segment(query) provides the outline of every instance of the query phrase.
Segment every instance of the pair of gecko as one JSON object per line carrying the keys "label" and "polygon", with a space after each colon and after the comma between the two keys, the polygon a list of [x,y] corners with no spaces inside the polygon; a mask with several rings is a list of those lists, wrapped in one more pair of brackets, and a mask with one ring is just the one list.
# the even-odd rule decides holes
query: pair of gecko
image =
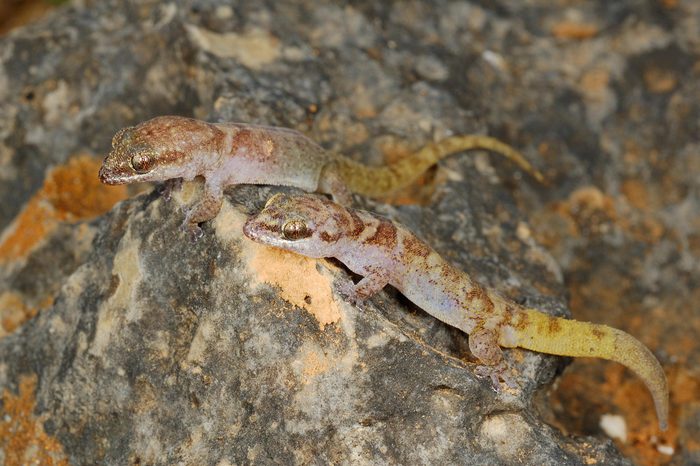
{"label": "pair of gecko", "polygon": [[554,355],[603,358],[619,362],[638,374],[652,394],[661,430],[666,429],[668,417],[668,390],[665,375],[658,361],[644,345],[627,333],[607,326],[554,317],[519,305],[479,285],[465,273],[451,266],[430,247],[401,225],[366,212],[350,209],[352,192],[372,196],[381,196],[410,183],[428,168],[446,156],[470,149],[487,149],[503,155],[540,180],[542,176],[513,148],[493,138],[473,135],[451,137],[429,145],[399,162],[382,167],[368,167],[327,151],[300,133],[289,129],[235,123],[215,124],[182,117],[164,116],[119,131],[112,140],[113,149],[104,161],[98,177],[108,185],[145,181],[192,180],[199,176],[205,178],[203,198],[186,212],[183,226],[197,235],[202,234],[197,224],[215,217],[222,204],[224,187],[237,184],[263,184],[292,186],[306,191],[330,194],[336,202],[310,195],[273,195],[260,213],[250,218],[244,226],[244,234],[252,240],[315,258],[334,257],[363,277],[356,285],[349,280],[340,284],[340,291],[355,302],[367,299],[389,284],[434,317],[469,334],[469,349],[485,365],[492,368],[492,377],[499,377],[504,367],[501,347],[512,348],[518,347]]}

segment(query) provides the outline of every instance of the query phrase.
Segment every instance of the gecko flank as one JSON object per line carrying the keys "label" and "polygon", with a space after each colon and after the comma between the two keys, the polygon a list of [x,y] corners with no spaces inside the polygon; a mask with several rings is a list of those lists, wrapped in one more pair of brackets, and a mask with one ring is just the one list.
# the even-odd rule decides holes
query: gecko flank
{"label": "gecko flank", "polygon": [[463,272],[451,266],[427,245],[401,225],[365,212],[348,209],[329,200],[309,195],[295,196],[278,194],[269,199],[263,211],[247,220],[243,233],[252,240],[316,258],[335,257],[363,278],[357,284],[347,281],[340,285],[341,291],[355,300],[363,300],[380,291],[385,285],[390,284],[421,308],[438,319],[469,334],[469,349],[482,363],[493,368],[497,374],[503,367],[501,347],[512,348],[518,347],[543,353],[566,356],[602,358],[622,363],[640,376],[651,393],[661,429],[666,429],[668,414],[668,391],[665,375],[659,363],[648,348],[628,334],[612,327],[550,316],[534,309],[525,308],[482,287]]}
{"label": "gecko flank", "polygon": [[105,159],[99,173],[101,181],[108,184],[120,184],[145,181],[191,180],[198,176],[205,177],[204,197],[187,212],[184,225],[196,230],[196,224],[212,219],[219,212],[223,198],[223,190],[226,186],[238,184],[259,184],[293,186],[309,192],[319,192],[331,194],[335,200],[345,205],[351,204],[351,192],[376,197],[385,195],[410,183],[438,161],[448,155],[471,149],[485,149],[504,155],[541,182],[543,176],[515,149],[493,138],[477,135],[455,136],[430,144],[408,157],[388,166],[370,167],[329,152],[299,132],[290,129],[235,123],[215,124],[179,116],[161,116],[118,131],[112,141],[113,149]]}

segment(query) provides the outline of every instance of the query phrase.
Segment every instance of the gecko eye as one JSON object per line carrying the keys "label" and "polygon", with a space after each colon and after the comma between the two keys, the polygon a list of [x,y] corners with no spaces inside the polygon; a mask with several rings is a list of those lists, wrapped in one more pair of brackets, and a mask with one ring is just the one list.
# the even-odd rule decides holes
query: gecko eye
{"label": "gecko eye", "polygon": [[309,237],[312,235],[312,231],[306,224],[306,223],[300,220],[292,220],[285,223],[282,228],[282,232],[285,239],[293,241]]}
{"label": "gecko eye", "polygon": [[152,167],[152,158],[148,154],[142,153],[134,154],[130,160],[132,168],[136,171],[136,173],[142,174],[148,172]]}

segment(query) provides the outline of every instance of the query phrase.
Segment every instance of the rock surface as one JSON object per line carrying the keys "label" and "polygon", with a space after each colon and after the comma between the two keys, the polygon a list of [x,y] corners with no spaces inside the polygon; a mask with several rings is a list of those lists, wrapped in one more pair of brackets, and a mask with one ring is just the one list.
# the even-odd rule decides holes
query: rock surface
{"label": "rock surface", "polygon": [[[0,462],[178,464],[300,463],[621,464],[628,462],[597,428],[600,413],[624,412],[630,432],[618,446],[637,463],[656,462],[675,452],[677,463],[697,461],[699,363],[698,292],[700,147],[697,141],[700,8],[692,1],[590,3],[566,2],[544,9],[535,2],[499,2],[495,8],[467,2],[359,2],[353,7],[326,2],[194,2],[82,2],[0,39],[0,196],[0,221],[0,387],[4,392],[0,425]],[[182,207],[198,194],[193,184],[169,203],[152,190],[109,207],[140,188],[105,188],[96,182],[97,167],[116,129],[156,115],[173,113],[214,120],[235,120],[295,127],[331,149],[371,164],[399,158],[427,141],[458,133],[489,133],[520,148],[551,182],[541,187],[499,157],[480,154],[450,158],[416,187],[388,199],[399,206],[358,199],[361,204],[405,223],[457,266],[510,297],[564,316],[568,291],[576,318],[608,323],[632,332],[653,349],[667,368],[676,400],[670,432],[658,438],[652,406],[640,382],[613,365],[575,363],[552,398],[544,391],[564,361],[519,350],[506,352],[519,386],[496,393],[474,374],[464,334],[440,324],[390,290],[356,308],[332,293],[334,276],[347,273],[334,262],[309,260],[265,249],[244,239],[239,231],[246,214],[257,211],[275,188],[241,187],[230,190],[222,212],[194,245],[178,229]]]}

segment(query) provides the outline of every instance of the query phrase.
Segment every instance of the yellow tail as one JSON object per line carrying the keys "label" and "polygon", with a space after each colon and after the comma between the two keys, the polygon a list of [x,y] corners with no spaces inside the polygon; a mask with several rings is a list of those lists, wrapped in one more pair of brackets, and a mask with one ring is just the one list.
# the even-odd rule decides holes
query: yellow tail
{"label": "yellow tail", "polygon": [[380,197],[388,194],[411,183],[438,161],[446,157],[459,152],[475,149],[485,149],[502,155],[515,163],[542,183],[544,179],[543,175],[530,164],[521,153],[510,146],[494,138],[481,135],[466,135],[447,138],[436,143],[428,144],[417,152],[392,164],[380,167],[368,166],[358,163],[344,157],[337,161],[340,174],[344,182],[353,192],[372,197]]}
{"label": "yellow tail", "polygon": [[660,427],[663,431],[667,428],[669,406],[667,381],[661,365],[648,348],[632,336],[620,330],[608,326],[554,317],[533,309],[524,309],[519,324],[515,326],[517,344],[515,346],[543,353],[565,356],[600,358],[615,361],[624,365],[636,373],[644,382],[651,394],[654,401]]}

